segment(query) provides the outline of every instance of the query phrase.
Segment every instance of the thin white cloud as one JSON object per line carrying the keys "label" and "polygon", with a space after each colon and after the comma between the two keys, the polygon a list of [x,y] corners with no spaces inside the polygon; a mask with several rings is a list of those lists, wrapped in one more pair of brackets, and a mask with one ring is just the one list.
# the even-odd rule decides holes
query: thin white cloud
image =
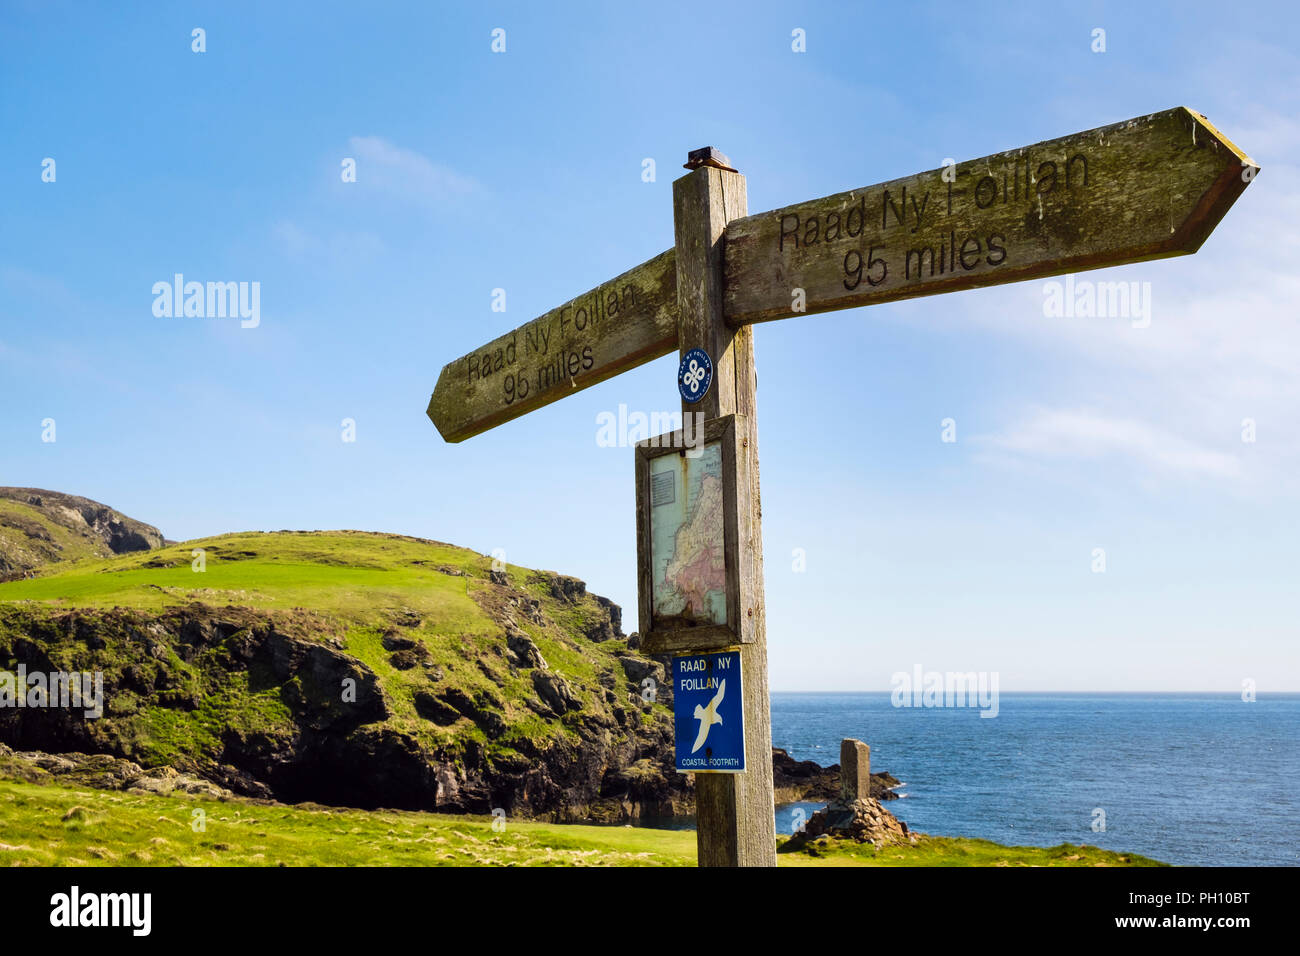
{"label": "thin white cloud", "polygon": [[1236,479],[1242,475],[1241,462],[1235,457],[1200,445],[1137,419],[1109,417],[1090,409],[1044,408],[1035,410],[1030,416],[1000,433],[973,437],[972,441],[978,445],[1016,457],[1044,460],[1085,460],[1096,461],[1126,459],[1143,467],[1169,475],[1199,478]]}
{"label": "thin white cloud", "polygon": [[396,145],[385,139],[376,136],[350,137],[349,146],[357,162],[357,182],[407,200],[429,205],[438,204],[450,199],[480,191],[481,187],[476,181],[444,166],[435,163],[423,154]]}

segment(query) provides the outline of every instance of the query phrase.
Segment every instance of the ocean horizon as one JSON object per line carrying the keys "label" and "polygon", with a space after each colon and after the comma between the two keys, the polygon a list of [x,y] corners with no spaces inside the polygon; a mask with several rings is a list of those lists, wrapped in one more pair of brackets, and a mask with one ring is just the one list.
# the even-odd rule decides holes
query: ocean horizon
{"label": "ocean horizon", "polygon": [[[795,758],[828,766],[839,762],[839,743],[848,736],[869,744],[873,772],[888,771],[902,782],[887,808],[912,829],[937,835],[982,838],[1009,845],[1051,846],[1067,842],[1138,853],[1175,865],[1296,865],[1300,860],[1300,693],[1259,694],[1251,703],[1232,693],[1154,692],[1000,692],[997,717],[985,718],[978,707],[894,707],[889,691],[870,692],[774,692],[771,696],[772,742]],[[800,811],[806,818],[823,804],[798,802],[777,808],[777,832],[792,833]]]}

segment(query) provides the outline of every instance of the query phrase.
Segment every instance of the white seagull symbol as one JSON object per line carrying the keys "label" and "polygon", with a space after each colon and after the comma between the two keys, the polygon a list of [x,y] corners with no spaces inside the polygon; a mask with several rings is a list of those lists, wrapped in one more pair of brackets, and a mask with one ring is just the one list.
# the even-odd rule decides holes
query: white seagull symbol
{"label": "white seagull symbol", "polygon": [[691,752],[694,753],[702,747],[713,724],[722,725],[722,717],[716,712],[725,694],[725,678],[719,682],[719,688],[717,694],[709,703],[707,707],[697,704],[694,711],[694,719],[701,721],[697,737]]}

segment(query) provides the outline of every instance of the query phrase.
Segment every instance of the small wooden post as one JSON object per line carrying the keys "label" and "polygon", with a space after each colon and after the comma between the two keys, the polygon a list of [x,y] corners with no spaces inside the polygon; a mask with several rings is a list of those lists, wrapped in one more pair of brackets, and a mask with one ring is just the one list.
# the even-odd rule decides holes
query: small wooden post
{"label": "small wooden post", "polygon": [[850,738],[844,738],[841,745],[841,799],[848,802],[870,797],[870,748],[862,741]]}
{"label": "small wooden post", "polygon": [[748,514],[749,534],[739,541],[739,560],[751,563],[750,588],[741,595],[741,613],[754,622],[755,641],[740,646],[747,771],[737,774],[696,774],[698,866],[776,866],[775,833],[768,676],[766,651],[755,398],[756,385],[751,329],[729,329],[723,315],[723,241],[727,222],[747,215],[746,181],[719,152],[693,151],[687,166],[693,170],[673,183],[680,354],[701,347],[713,361],[713,381],[705,397],[693,404],[682,401],[683,416],[702,413],[707,420],[735,413],[745,416],[746,433],[737,437],[737,455],[748,458],[748,487],[737,488],[736,506],[741,516]]}

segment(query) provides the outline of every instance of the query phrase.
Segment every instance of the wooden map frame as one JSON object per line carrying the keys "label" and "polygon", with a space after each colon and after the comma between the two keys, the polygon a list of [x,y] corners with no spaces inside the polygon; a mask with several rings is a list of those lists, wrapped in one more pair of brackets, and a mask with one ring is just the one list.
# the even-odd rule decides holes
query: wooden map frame
{"label": "wooden map frame", "polygon": [[704,422],[702,444],[720,443],[723,492],[723,547],[727,624],[693,624],[680,619],[664,619],[654,614],[650,486],[650,461],[666,455],[683,455],[687,452],[682,429],[637,443],[635,451],[635,466],[640,648],[646,653],[655,654],[720,650],[754,642],[753,560],[746,560],[742,542],[748,547],[753,532],[748,509],[739,507],[737,489],[750,487],[750,459],[744,415],[733,414]]}

